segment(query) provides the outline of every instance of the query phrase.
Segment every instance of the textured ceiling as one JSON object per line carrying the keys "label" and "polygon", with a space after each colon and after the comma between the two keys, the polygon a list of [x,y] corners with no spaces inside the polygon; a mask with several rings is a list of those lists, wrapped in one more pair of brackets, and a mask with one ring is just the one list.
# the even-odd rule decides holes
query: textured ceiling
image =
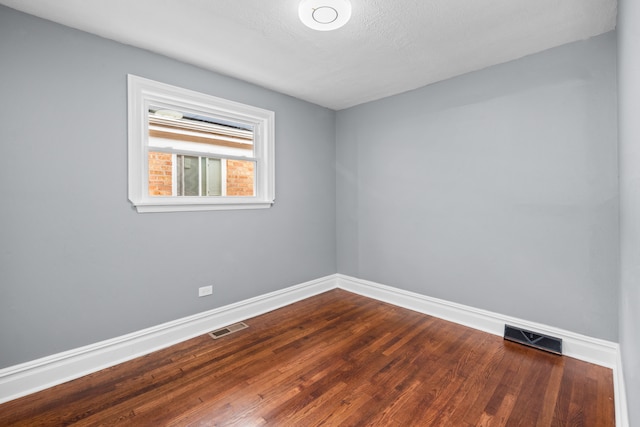
{"label": "textured ceiling", "polygon": [[615,29],[617,0],[352,0],[352,19],[343,27],[330,33],[310,30],[300,22],[297,15],[297,0],[1,0],[0,4],[114,40],[149,50],[337,110],[413,89],[442,80]]}

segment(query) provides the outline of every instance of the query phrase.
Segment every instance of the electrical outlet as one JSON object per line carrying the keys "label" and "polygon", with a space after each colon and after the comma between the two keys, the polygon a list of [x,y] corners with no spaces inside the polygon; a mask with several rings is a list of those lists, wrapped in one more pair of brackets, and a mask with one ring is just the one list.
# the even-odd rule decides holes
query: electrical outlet
{"label": "electrical outlet", "polygon": [[198,291],[198,296],[201,297],[209,295],[211,295],[213,291],[213,289],[212,285],[207,286],[201,287],[200,287]]}

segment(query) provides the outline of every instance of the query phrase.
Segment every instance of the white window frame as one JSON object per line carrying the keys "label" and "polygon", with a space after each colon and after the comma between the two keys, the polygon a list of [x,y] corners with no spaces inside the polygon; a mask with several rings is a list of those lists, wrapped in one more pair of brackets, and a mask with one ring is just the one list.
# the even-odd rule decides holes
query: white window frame
{"label": "white window frame", "polygon": [[[258,209],[271,207],[275,199],[275,170],[274,166],[275,112],[158,82],[129,74],[128,81],[128,191],[129,199],[139,213],[150,212],[199,211],[240,209]],[[148,159],[149,145],[148,112],[150,106],[161,107],[174,110],[209,116],[252,126],[254,130],[255,186],[255,195],[239,197],[217,196],[150,196],[148,188]]]}

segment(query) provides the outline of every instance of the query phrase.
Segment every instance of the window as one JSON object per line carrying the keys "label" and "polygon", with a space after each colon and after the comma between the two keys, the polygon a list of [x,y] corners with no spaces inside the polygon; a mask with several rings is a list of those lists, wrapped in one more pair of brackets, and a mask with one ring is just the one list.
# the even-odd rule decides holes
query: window
{"label": "window", "polygon": [[274,202],[274,112],[129,75],[128,80],[129,102],[129,199],[139,212],[152,212],[268,208]]}

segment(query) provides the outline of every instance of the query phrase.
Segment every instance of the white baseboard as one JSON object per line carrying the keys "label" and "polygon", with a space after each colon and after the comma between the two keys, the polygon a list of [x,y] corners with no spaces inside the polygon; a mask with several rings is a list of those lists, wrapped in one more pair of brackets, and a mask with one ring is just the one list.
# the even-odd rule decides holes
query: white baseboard
{"label": "white baseboard", "polygon": [[623,372],[623,365],[621,357],[621,353],[619,350],[618,354],[616,367],[613,370],[613,375],[615,399],[615,409],[616,425],[619,427],[629,427],[629,417],[626,394],[626,390]]}
{"label": "white baseboard", "polygon": [[380,284],[373,282],[338,274],[337,279],[340,288],[398,306],[413,310],[496,335],[503,336],[505,324],[561,338],[563,342],[563,354],[582,360],[610,368],[614,368],[617,364],[618,344],[611,342],[586,336],[561,329],[455,303]]}
{"label": "white baseboard", "polygon": [[326,291],[336,287],[335,274],[284,289],[198,314],[118,337],[6,368],[0,370],[0,404],[68,381],[167,347],[227,325],[259,315]]}
{"label": "white baseboard", "polygon": [[562,338],[565,355],[613,369],[617,426],[628,427],[626,397],[618,344],[578,334],[557,328],[483,310],[340,274],[335,274],[167,323],[112,339],[64,352],[0,370],[0,403],[33,393],[167,347],[224,326],[256,316],[335,288],[339,288],[368,297],[467,326],[502,337],[506,324]]}

